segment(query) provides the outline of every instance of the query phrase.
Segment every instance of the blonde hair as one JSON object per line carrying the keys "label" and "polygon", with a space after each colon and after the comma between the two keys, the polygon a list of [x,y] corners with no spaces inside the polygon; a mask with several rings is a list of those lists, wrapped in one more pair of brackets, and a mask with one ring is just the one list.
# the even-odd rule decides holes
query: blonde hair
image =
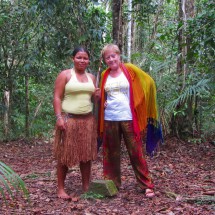
{"label": "blonde hair", "polygon": [[117,54],[121,55],[120,54],[120,50],[118,46],[114,44],[108,44],[104,46],[101,52],[101,56],[104,60],[104,55],[106,51],[111,49],[112,50]]}

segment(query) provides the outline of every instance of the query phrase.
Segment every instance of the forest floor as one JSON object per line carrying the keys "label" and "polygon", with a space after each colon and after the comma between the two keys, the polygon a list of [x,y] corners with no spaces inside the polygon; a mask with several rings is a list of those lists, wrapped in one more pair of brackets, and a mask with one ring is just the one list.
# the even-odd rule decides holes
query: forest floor
{"label": "forest floor", "polygon": [[[0,160],[13,168],[21,177],[24,181],[30,193],[29,202],[21,194],[17,194],[15,199],[8,199],[6,205],[0,193],[0,214],[4,215],[17,214],[31,214],[35,215],[44,214],[55,214],[96,215],[160,215],[164,214],[173,215],[210,215],[215,214],[215,149],[214,145],[208,142],[202,143],[186,143],[174,138],[168,138],[160,148],[159,153],[152,158],[147,157],[148,164],[155,186],[156,197],[150,199],[146,198],[137,185],[124,145],[122,148],[122,160],[121,164],[122,172],[122,186],[117,195],[113,197],[98,199],[95,196],[91,198],[87,198],[82,195],[80,174],[78,166],[71,168],[67,176],[66,183],[66,190],[72,197],[71,202],[57,198],[56,193],[56,162],[52,155],[52,145],[49,141],[35,140],[30,142],[20,141],[4,143],[0,143]],[[92,169],[92,180],[102,179],[102,151],[100,150],[97,160],[93,162]]]}

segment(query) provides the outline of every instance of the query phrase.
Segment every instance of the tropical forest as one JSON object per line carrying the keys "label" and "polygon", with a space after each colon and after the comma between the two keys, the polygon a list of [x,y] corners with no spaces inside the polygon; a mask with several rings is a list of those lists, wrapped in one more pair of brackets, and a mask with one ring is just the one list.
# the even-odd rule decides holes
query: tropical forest
{"label": "tropical forest", "polygon": [[[0,214],[5,215],[15,214],[32,215],[49,214],[100,215],[209,215],[214,214],[215,208],[215,36],[215,5],[213,0],[0,0],[0,188]],[[152,77],[155,82],[159,122],[162,132],[162,139],[153,155],[145,154],[148,166],[154,185],[155,197],[147,198],[139,187],[124,143],[121,144],[121,175],[122,185],[114,196],[103,195],[92,191],[84,193],[81,188],[81,176],[79,165],[69,168],[65,181],[65,188],[71,197],[65,200],[57,197],[57,175],[56,168],[57,162],[53,154],[53,147],[56,119],[53,107],[54,86],[57,77],[61,71],[72,68],[74,64],[72,57],[73,50],[77,47],[83,46],[89,51],[90,60],[87,72],[92,73],[99,81],[102,72],[107,67],[101,56],[101,50],[107,44],[116,44],[121,51],[120,58],[123,63],[132,63]],[[97,159],[92,162],[91,181],[103,180],[103,148],[102,144],[98,150]],[[98,120],[99,101],[93,107],[93,113]],[[143,150],[145,153],[145,141],[143,137]]]}

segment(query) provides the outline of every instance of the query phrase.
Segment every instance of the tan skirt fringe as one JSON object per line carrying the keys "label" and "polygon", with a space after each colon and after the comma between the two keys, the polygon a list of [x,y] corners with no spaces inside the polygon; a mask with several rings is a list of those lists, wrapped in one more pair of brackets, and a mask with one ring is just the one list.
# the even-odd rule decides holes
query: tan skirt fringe
{"label": "tan skirt fringe", "polygon": [[66,130],[62,131],[58,129],[55,130],[54,151],[54,155],[56,159],[64,165],[71,167],[82,162],[93,160],[97,159],[97,127],[95,117],[92,115],[84,117],[76,118],[68,118],[65,120],[66,124]]}

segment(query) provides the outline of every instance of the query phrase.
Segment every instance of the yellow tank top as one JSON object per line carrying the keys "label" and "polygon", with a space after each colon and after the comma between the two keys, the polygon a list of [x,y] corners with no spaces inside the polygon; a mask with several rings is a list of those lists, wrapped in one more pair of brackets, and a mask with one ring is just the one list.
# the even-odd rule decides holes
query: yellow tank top
{"label": "yellow tank top", "polygon": [[62,103],[62,108],[63,112],[75,114],[86,114],[92,112],[93,106],[92,102],[91,101],[91,97],[95,90],[95,87],[92,80],[88,74],[86,73],[88,80],[88,82],[83,83],[78,81],[75,73],[74,69],[71,69],[71,77],[70,79],[65,86],[65,90],[64,97]]}

